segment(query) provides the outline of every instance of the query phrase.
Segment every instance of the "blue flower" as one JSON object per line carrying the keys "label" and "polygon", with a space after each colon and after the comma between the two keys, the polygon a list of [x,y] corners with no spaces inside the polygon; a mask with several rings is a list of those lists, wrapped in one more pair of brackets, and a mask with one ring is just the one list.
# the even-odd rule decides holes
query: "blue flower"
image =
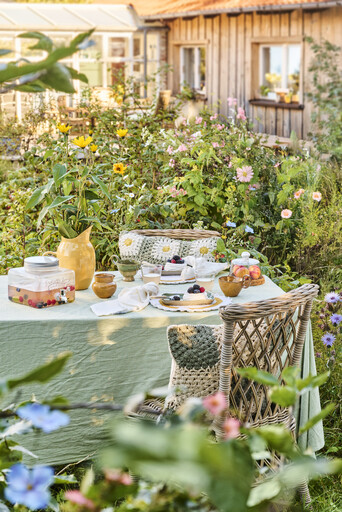
{"label": "blue flower", "polygon": [[36,403],[32,403],[19,408],[17,411],[17,415],[22,418],[31,421],[32,425],[36,427],[41,428],[45,433],[49,433],[63,426],[67,426],[70,420],[68,415],[59,411],[55,410],[51,410],[49,406]]}
{"label": "blue flower", "polygon": [[339,294],[335,292],[331,292],[331,293],[326,294],[324,300],[329,303],[337,303],[341,298]]}
{"label": "blue flower", "polygon": [[340,315],[336,313],[332,315],[331,314],[330,320],[333,325],[339,325],[341,323],[342,319],[342,315]]}
{"label": "blue flower", "polygon": [[111,213],[117,213],[119,210],[119,208],[115,209],[114,209],[109,212]]}
{"label": "blue flower", "polygon": [[252,228],[247,225],[246,224],[245,231],[247,233],[254,233],[254,232],[253,228]]}
{"label": "blue flower", "polygon": [[324,342],[322,343],[328,347],[331,347],[336,339],[336,338],[333,334],[329,333],[327,333],[320,339]]}
{"label": "blue flower", "polygon": [[19,504],[24,505],[30,509],[35,510],[45,508],[48,506],[50,499],[50,493],[48,488],[53,482],[53,469],[50,467],[38,466],[30,470],[25,466],[21,464],[16,464],[11,467],[7,477],[7,486],[4,491],[6,499],[13,504]]}
{"label": "blue flower", "polygon": [[235,222],[227,221],[226,224],[227,227],[236,227],[236,223]]}

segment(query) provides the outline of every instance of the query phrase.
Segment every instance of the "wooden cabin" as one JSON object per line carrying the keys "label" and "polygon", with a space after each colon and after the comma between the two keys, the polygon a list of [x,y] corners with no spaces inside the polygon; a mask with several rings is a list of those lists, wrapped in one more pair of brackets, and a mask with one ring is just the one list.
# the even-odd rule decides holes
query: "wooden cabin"
{"label": "wooden cabin", "polygon": [[317,42],[325,40],[342,47],[342,1],[318,0],[166,0],[130,0],[140,16],[147,22],[158,22],[167,26],[167,62],[174,68],[168,79],[168,86],[174,94],[180,91],[185,82],[196,92],[198,98],[202,98],[224,115],[229,115],[228,97],[237,99],[237,104],[245,109],[256,130],[260,132],[286,137],[294,130],[300,139],[305,139],[310,129],[312,106],[305,95],[310,89],[310,78],[308,70],[313,55],[304,36],[310,36]]}

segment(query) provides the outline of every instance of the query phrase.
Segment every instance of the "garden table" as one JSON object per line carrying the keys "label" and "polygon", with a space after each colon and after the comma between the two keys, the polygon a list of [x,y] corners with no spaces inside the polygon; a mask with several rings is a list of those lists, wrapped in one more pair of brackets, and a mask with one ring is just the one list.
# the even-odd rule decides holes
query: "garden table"
{"label": "garden table", "polygon": [[[129,396],[168,384],[171,362],[167,344],[166,327],[172,324],[221,324],[218,311],[195,313],[169,312],[154,308],[150,305],[142,311],[107,317],[95,317],[89,306],[99,300],[90,289],[77,292],[75,303],[44,309],[35,309],[10,302],[7,297],[7,276],[0,276],[0,377],[16,377],[23,374],[62,352],[68,350],[73,352],[73,356],[62,373],[45,385],[35,385],[24,388],[20,399],[29,399],[33,392],[39,401],[62,394],[72,402],[107,401],[123,404]],[[89,410],[70,411],[70,425],[50,434],[28,434],[21,439],[23,445],[39,456],[38,463],[63,464],[93,456],[106,442],[108,420],[117,413]],[[246,302],[276,297],[285,293],[267,277],[265,284],[243,290],[232,302]],[[320,411],[319,391],[315,389],[301,399],[297,423],[301,425]],[[315,452],[324,446],[323,427],[321,423],[300,437],[299,442],[303,448],[310,446]],[[304,348],[302,372],[303,376],[316,372],[311,327],[309,327]],[[161,291],[184,292],[188,285],[163,285]],[[122,287],[141,285],[142,281],[138,279],[132,283],[126,283],[119,279],[117,295]],[[217,280],[213,291],[219,291]]]}

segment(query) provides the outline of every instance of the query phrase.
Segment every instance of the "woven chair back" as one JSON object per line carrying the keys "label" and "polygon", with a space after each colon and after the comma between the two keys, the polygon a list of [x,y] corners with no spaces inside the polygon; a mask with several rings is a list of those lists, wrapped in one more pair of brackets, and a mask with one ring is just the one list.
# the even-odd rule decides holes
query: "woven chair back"
{"label": "woven chair back", "polygon": [[237,373],[236,368],[253,367],[268,372],[278,378],[287,366],[300,366],[302,353],[313,300],[318,294],[318,285],[307,284],[297,289],[273,299],[243,304],[234,304],[220,309],[220,315],[224,323],[220,367],[220,377],[219,390],[225,393],[229,407],[230,413],[251,424],[277,423],[284,420],[287,412],[269,399],[267,387],[252,380],[244,378]]}

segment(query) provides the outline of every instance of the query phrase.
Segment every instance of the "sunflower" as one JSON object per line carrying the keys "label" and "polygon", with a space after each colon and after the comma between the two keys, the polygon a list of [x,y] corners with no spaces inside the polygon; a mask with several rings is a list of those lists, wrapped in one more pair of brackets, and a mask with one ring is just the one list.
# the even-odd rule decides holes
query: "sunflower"
{"label": "sunflower", "polygon": [[113,165],[113,169],[114,173],[115,173],[123,175],[125,170],[127,169],[127,165],[126,167],[123,163],[117,163]]}
{"label": "sunflower", "polygon": [[121,138],[125,137],[127,135],[128,131],[128,129],[118,129],[116,132],[117,135]]}
{"label": "sunflower", "polygon": [[81,148],[85,148],[87,146],[92,142],[93,138],[89,136],[85,139],[84,136],[82,136],[72,140],[73,143]]}
{"label": "sunflower", "polygon": [[57,126],[57,128],[61,133],[66,134],[67,134],[72,127],[69,125],[64,124],[66,123],[58,123]]}

